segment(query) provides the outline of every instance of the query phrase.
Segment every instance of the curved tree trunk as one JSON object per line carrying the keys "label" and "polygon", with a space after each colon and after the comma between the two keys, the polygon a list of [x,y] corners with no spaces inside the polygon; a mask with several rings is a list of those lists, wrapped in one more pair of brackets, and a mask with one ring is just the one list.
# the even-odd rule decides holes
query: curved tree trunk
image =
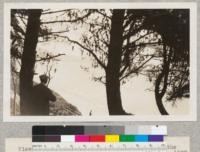
{"label": "curved tree trunk", "polygon": [[123,109],[122,105],[120,89],[120,79],[119,81],[120,68],[122,52],[123,38],[123,30],[124,10],[113,10],[113,14],[111,22],[110,41],[110,43],[108,53],[108,62],[106,70],[106,85],[107,101],[109,113],[111,115],[125,115],[126,113]]}
{"label": "curved tree trunk", "polygon": [[156,102],[158,109],[162,116],[163,115],[168,115],[168,113],[165,108],[163,104],[162,98],[164,97],[160,94],[160,90],[159,90],[161,82],[163,78],[164,74],[162,73],[160,74],[159,75],[157,79],[156,78],[155,92],[155,96]]}
{"label": "curved tree trunk", "polygon": [[20,78],[20,109],[21,115],[28,115],[31,108],[30,105],[29,100],[30,102],[30,95],[33,84],[33,79],[36,54],[36,48],[38,41],[38,37],[40,26],[40,18],[42,10],[38,9],[34,9],[32,10],[28,10],[28,19],[26,32],[25,36],[24,45],[21,63]]}
{"label": "curved tree trunk", "polygon": [[162,114],[160,115],[169,115],[169,114],[166,110],[163,104],[162,98],[160,96],[156,96],[156,103],[160,113]]}
{"label": "curved tree trunk", "polygon": [[[159,112],[163,115],[169,115],[164,106],[163,103],[162,99],[166,92],[168,84],[168,80],[169,72],[170,65],[172,52],[171,48],[169,49],[168,50],[166,45],[164,45],[163,48],[163,67],[161,72],[158,76],[155,83],[155,96],[156,102]],[[162,83],[162,87],[161,89],[161,85]]]}

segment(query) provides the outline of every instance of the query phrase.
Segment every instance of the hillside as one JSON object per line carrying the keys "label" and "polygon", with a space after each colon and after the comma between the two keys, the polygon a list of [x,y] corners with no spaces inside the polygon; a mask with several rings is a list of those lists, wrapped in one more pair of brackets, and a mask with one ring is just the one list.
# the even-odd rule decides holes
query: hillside
{"label": "hillside", "polygon": [[[61,115],[63,116],[78,115],[76,116],[81,115],[81,112],[73,105],[68,102],[61,96],[56,92],[53,90],[52,90],[57,99],[56,102],[50,102],[50,115],[52,116]],[[11,115],[20,115],[20,109],[19,105],[20,100],[19,93],[19,76],[16,76],[18,75],[12,73],[11,80]],[[33,84],[36,85],[36,83]]]}

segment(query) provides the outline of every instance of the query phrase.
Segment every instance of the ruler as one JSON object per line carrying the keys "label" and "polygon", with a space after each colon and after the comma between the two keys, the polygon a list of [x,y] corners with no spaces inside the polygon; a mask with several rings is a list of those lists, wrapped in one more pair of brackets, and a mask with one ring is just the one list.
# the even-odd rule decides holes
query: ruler
{"label": "ruler", "polygon": [[71,152],[75,152],[86,151],[95,152],[102,151],[117,152],[121,151],[125,152],[136,151],[141,152],[145,151],[152,152],[166,152],[167,148],[167,144],[162,142],[163,143],[155,143],[151,142],[145,143],[127,143],[129,142],[121,143],[66,143],[68,142],[64,143],[64,142],[62,143],[37,143],[39,144],[34,143],[32,146],[32,151],[35,152],[65,152],[63,151]]}
{"label": "ruler", "polygon": [[32,152],[66,152],[64,151],[71,152],[97,152],[101,151],[108,152],[155,152],[190,152],[190,141],[189,137],[165,137],[164,142],[113,142],[107,143],[97,142],[93,143],[87,142],[75,142],[77,143],[71,142],[32,142]]}

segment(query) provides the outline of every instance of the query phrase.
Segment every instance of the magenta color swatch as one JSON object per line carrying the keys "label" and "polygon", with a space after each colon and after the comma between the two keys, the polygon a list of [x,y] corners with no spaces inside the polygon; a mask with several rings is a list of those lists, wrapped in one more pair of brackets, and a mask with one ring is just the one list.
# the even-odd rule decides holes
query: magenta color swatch
{"label": "magenta color swatch", "polygon": [[90,141],[90,137],[86,135],[75,135],[75,141],[78,142],[89,142]]}

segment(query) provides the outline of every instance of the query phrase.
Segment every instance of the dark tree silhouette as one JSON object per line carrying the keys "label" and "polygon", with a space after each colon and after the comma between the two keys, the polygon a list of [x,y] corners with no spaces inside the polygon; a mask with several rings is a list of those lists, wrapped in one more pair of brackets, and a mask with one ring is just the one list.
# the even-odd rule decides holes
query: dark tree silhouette
{"label": "dark tree silhouette", "polygon": [[163,99],[164,95],[167,95],[167,100],[174,100],[177,98],[186,97],[189,92],[189,10],[150,10],[145,14],[152,14],[152,16],[148,16],[148,18],[145,22],[144,27],[148,29],[153,30],[157,32],[161,35],[161,41],[163,46],[160,52],[160,56],[162,59],[162,66],[157,66],[155,70],[160,72],[155,72],[152,77],[156,77],[155,82],[155,97],[157,105],[159,110],[162,115],[168,115],[168,113],[163,105]]}
{"label": "dark tree silhouette", "polygon": [[[36,62],[42,62],[42,65],[46,63],[47,75],[51,78],[51,72],[53,68],[53,63],[56,59],[56,58],[66,54],[62,53],[56,54],[57,55],[47,53],[44,55],[37,54],[37,50],[36,49],[37,43],[40,43],[49,41],[49,38],[52,34],[63,33],[67,31],[60,31],[52,32],[43,24],[52,24],[58,22],[64,22],[55,20],[48,22],[40,22],[40,16],[45,15],[57,13],[62,12],[60,13],[66,12],[66,13],[70,10],[50,11],[33,9],[35,10],[28,9],[30,10],[22,9],[11,9],[11,24],[12,28],[11,33],[11,56],[12,62],[11,66],[12,73],[18,77],[19,74],[20,78],[20,110],[22,115],[27,115],[30,107],[29,104],[31,89],[33,85],[33,78],[34,74],[34,69]],[[79,19],[71,20],[63,20],[66,22],[77,22],[83,18],[88,16],[90,14],[86,14]],[[16,96],[16,89],[14,86],[14,93]],[[22,69],[18,70],[18,66]],[[56,72],[56,68],[52,71]],[[13,84],[15,84],[14,79],[13,80]],[[15,103],[15,98],[14,101]]]}
{"label": "dark tree silhouette", "polygon": [[[166,98],[169,100],[176,99],[175,96],[172,99],[172,94],[176,94],[176,92],[181,92],[179,91],[177,90],[185,90],[180,93],[179,94],[179,98],[183,97],[186,92],[185,93],[186,90],[189,94],[189,87],[190,86],[186,87],[189,83],[189,70],[184,71],[185,68],[189,68],[189,11],[187,10],[181,10],[177,11],[172,11],[169,13],[170,23],[168,23],[168,26],[166,30],[166,26],[160,28],[163,28],[163,33],[161,33],[163,36],[163,42],[167,45],[169,46],[169,50],[166,54],[165,52],[165,48],[163,48],[163,64],[161,73],[158,76],[156,81],[155,90],[156,101],[160,112],[163,115],[168,115],[168,113],[163,106],[162,101],[163,96],[166,94],[171,97]],[[158,93],[160,91],[156,89],[160,88],[159,87],[158,82],[162,80],[163,78],[163,88],[159,97]],[[179,70],[182,72],[177,71],[173,72],[174,69]],[[177,73],[179,78],[177,80]],[[182,67],[183,64],[186,67]],[[171,86],[171,92],[170,90],[169,92],[170,88]]]}
{"label": "dark tree silhouette", "polygon": [[123,25],[125,10],[113,10],[113,14],[111,20],[110,42],[108,49],[108,61],[106,71],[106,84],[107,100],[109,112],[110,115],[121,115],[126,114],[124,110],[123,110],[121,98],[120,86],[120,82],[119,77],[120,79],[121,58],[122,54],[123,36]]}
{"label": "dark tree silhouette", "polygon": [[[156,103],[161,114],[164,115],[168,115],[168,113],[165,108],[163,104],[163,103],[162,99],[166,92],[168,83],[169,70],[170,66],[172,51],[170,47],[169,50],[165,44],[163,46],[163,61],[162,70],[156,79],[155,84],[155,95]],[[163,84],[162,89],[160,89],[162,82],[163,80]]]}
{"label": "dark tree silhouette", "polygon": [[[99,64],[105,72],[105,76],[100,76],[95,78],[95,81],[103,82],[106,86],[108,110],[110,115],[124,115],[129,114],[124,111],[122,104],[120,88],[121,84],[125,83],[127,79],[134,75],[136,75],[144,68],[146,63],[152,59],[152,57],[143,58],[139,59],[139,57],[143,51],[144,47],[137,43],[140,39],[144,39],[153,32],[146,32],[144,35],[139,33],[144,29],[141,26],[142,19],[135,17],[134,19],[130,17],[126,10],[114,10],[110,10],[109,14],[104,10],[93,10],[94,16],[83,21],[84,24],[88,25],[89,29],[87,34],[83,34],[82,38],[82,42],[77,40],[73,40],[67,36],[55,35],[59,37],[65,38],[72,43],[77,45],[85,52],[86,52],[93,57],[94,61],[93,67],[97,68]],[[135,40],[131,40],[132,36],[136,38]]]}
{"label": "dark tree silhouette", "polygon": [[40,27],[40,18],[42,10],[38,9],[33,9],[35,10],[28,10],[28,20],[27,24],[23,50],[21,66],[20,75],[20,105],[21,115],[26,115],[29,111],[29,104],[28,100],[30,100],[30,95],[33,84],[34,66],[35,64],[36,48],[38,40],[38,36]]}

